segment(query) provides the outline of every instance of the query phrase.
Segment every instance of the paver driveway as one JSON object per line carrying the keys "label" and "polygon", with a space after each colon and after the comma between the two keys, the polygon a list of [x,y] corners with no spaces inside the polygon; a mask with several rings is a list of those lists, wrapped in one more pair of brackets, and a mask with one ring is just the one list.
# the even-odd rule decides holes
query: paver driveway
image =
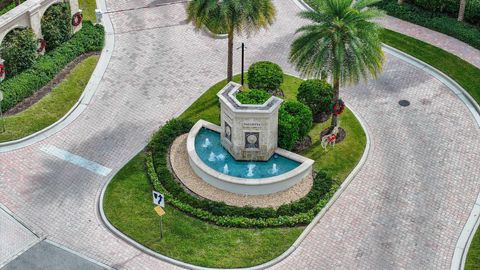
{"label": "paver driveway", "polygon": [[[96,208],[101,188],[127,161],[145,146],[152,132],[168,119],[179,114],[208,87],[224,77],[227,41],[213,39],[185,24],[184,3],[175,3],[144,9],[111,13],[115,31],[115,47],[111,61],[92,103],[78,119],[60,132],[42,142],[14,152],[0,154],[0,201],[35,229],[54,241],[116,268],[141,269],[169,269],[174,267],[142,253],[116,237],[105,228],[98,216]],[[424,72],[388,55],[384,73],[378,80],[357,87],[342,89],[342,96],[365,120],[372,139],[371,153],[364,167],[348,188],[298,249],[276,268],[282,269],[331,268],[346,268],[384,269],[395,268],[424,269],[444,269],[449,266],[454,246],[479,191],[478,181],[480,158],[479,131],[469,111],[445,86]],[[300,10],[291,0],[275,0],[279,18],[267,33],[263,31],[247,41],[247,63],[264,58],[282,64],[286,72],[295,73],[287,61],[288,51],[295,29],[304,23],[294,15]],[[48,144],[114,170],[105,177],[57,158],[39,150]],[[112,1],[108,2],[110,11],[124,10],[139,5],[156,5],[146,1]],[[396,103],[401,99],[409,99],[412,105],[403,109]]]}

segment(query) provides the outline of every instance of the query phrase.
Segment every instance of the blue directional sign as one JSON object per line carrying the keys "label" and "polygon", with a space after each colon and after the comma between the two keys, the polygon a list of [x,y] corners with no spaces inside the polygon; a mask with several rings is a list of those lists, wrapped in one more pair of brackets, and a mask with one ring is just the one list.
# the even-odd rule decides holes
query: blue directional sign
{"label": "blue directional sign", "polygon": [[156,205],[158,205],[163,208],[165,207],[165,202],[164,195],[156,191],[152,191],[153,199],[153,203]]}

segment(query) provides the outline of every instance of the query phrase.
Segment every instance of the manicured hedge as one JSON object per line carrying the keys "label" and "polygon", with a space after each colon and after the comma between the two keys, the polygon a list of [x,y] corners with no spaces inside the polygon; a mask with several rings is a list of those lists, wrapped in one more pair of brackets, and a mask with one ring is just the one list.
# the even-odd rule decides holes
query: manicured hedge
{"label": "manicured hedge", "polygon": [[239,103],[246,104],[262,104],[266,102],[271,96],[268,92],[262,90],[250,89],[252,90],[242,91],[238,92],[236,95],[237,100],[241,102]]}
{"label": "manicured hedge", "polygon": [[103,48],[104,40],[104,28],[100,25],[94,25],[85,21],[81,30],[75,34],[71,39],[52,51],[39,58],[35,64],[30,68],[10,79],[6,80],[0,84],[0,90],[5,93],[2,103],[2,110],[5,111],[11,108],[24,99],[30,96],[53,79],[56,74],[63,69],[66,65],[77,57],[87,52],[98,51]]}
{"label": "manicured hedge", "polygon": [[251,89],[258,89],[267,91],[272,93],[274,91],[278,89],[283,81],[283,72],[279,65],[268,61],[261,61],[253,64],[249,67],[248,72],[248,84]]}
{"label": "manicured hedge", "polygon": [[6,67],[6,78],[12,77],[21,72],[31,67],[37,58],[37,40],[31,28],[16,28],[9,32],[2,41],[0,48],[0,55],[5,60],[4,64]]}
{"label": "manicured hedge", "polygon": [[187,121],[175,119],[170,121],[155,134],[148,148],[152,155],[151,157],[147,157],[147,172],[156,190],[166,193],[167,202],[187,213],[203,220],[209,221],[221,226],[242,227],[261,227],[284,226],[292,226],[309,223],[313,218],[329,200],[336,190],[337,186],[333,184],[333,180],[323,173],[318,173],[316,177],[311,191],[303,198],[296,202],[282,206],[276,210],[272,208],[264,208],[242,207],[229,206],[224,203],[197,198],[187,193],[179,183],[175,181],[168,167],[167,160],[169,147],[176,137],[189,131],[193,124]]}
{"label": "manicured hedge", "polygon": [[311,110],[314,115],[330,112],[331,108],[330,108],[333,101],[333,89],[331,85],[324,80],[313,79],[311,80],[306,80],[302,82],[298,89],[297,100],[308,106]]}
{"label": "manicured hedge", "polygon": [[313,124],[313,118],[312,113],[309,107],[297,101],[290,100],[283,103],[280,108],[279,112],[278,137],[278,143],[279,147],[289,150],[293,149],[298,140],[303,138],[307,135],[311,128]]}
{"label": "manicured hedge", "polygon": [[51,6],[47,9],[43,16],[41,20],[41,27],[44,38],[46,42],[46,50],[50,51],[59,46],[63,43],[70,39],[72,34],[71,15],[70,7],[68,3],[59,3]]}
{"label": "manicured hedge", "polygon": [[480,27],[471,25],[463,22],[458,22],[455,18],[437,13],[431,12],[408,3],[404,3],[403,5],[398,5],[396,0],[384,0],[375,5],[377,5],[381,9],[385,10],[388,14],[399,18],[443,33],[458,39],[476,48],[480,49]]}

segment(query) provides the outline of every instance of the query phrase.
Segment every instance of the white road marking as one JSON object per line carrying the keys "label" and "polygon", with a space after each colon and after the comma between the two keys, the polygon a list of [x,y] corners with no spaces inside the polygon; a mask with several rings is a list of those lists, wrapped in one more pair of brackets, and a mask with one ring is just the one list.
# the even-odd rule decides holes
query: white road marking
{"label": "white road marking", "polygon": [[95,162],[89,160],[77,155],[71,153],[62,149],[56,147],[52,145],[46,145],[41,148],[42,151],[73,164],[86,169],[90,171],[103,176],[106,176],[113,170],[109,168]]}

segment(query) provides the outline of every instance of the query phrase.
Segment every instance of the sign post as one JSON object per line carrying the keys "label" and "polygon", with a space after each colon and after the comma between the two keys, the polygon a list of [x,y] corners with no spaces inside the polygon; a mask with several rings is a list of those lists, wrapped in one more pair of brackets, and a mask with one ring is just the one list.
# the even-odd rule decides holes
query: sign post
{"label": "sign post", "polygon": [[165,215],[165,211],[160,206],[156,206],[154,209],[159,216],[160,218],[160,229],[161,235],[160,239],[164,238],[163,237],[163,215]]}
{"label": "sign post", "polygon": [[165,212],[163,208],[165,207],[165,199],[164,195],[156,191],[152,191],[153,201],[154,204],[157,205],[154,209],[160,218],[160,229],[161,235],[160,239],[164,238],[163,237],[163,215],[165,215]]}

